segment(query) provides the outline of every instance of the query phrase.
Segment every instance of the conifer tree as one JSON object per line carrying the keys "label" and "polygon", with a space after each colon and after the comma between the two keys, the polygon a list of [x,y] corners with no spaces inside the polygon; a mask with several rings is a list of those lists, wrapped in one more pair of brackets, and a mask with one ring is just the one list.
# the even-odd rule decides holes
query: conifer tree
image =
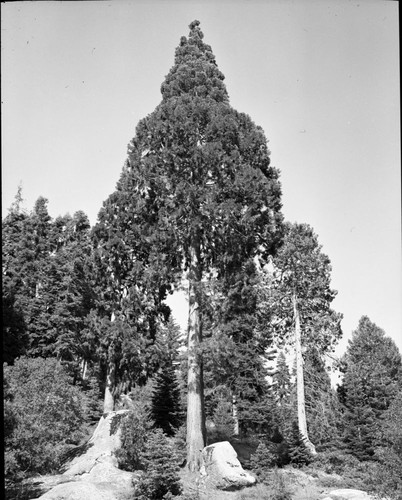
{"label": "conifer tree", "polygon": [[225,386],[227,393],[227,402],[233,405],[233,413],[236,423],[235,433],[258,430],[264,432],[263,428],[267,421],[268,414],[267,409],[269,387],[266,378],[268,371],[266,365],[268,357],[267,349],[272,344],[272,337],[265,325],[260,325],[257,310],[258,280],[254,263],[248,261],[229,277],[219,282],[213,291],[213,306],[208,312],[209,317],[206,322],[206,335],[205,348],[207,388],[210,396],[215,388],[216,393],[221,393],[220,388]]}
{"label": "conifer tree", "polygon": [[154,421],[156,426],[162,429],[167,436],[173,436],[182,423],[182,414],[180,402],[180,390],[173,365],[167,362],[160,370],[155,377],[154,388],[152,398],[151,416]]}
{"label": "conifer tree", "polygon": [[314,455],[315,449],[308,436],[305,406],[305,395],[302,351],[311,346],[316,346],[321,356],[331,350],[341,335],[340,323],[342,315],[331,309],[331,304],[337,293],[330,288],[330,277],[331,267],[329,258],[322,252],[317,237],[310,226],[306,224],[296,224],[286,223],[284,241],[273,261],[273,270],[266,273],[266,284],[260,289],[263,296],[262,301],[267,319],[275,333],[277,341],[281,344],[286,343],[294,346],[296,362],[297,402],[299,429],[306,445]]}
{"label": "conifer tree", "polygon": [[402,361],[398,348],[390,338],[385,336],[385,332],[371,321],[367,316],[363,316],[360,320],[357,328],[353,333],[346,352],[341,361],[341,368],[344,373],[343,383],[339,390],[340,397],[345,409],[345,441],[351,452],[360,460],[369,459],[373,457],[382,418],[392,402],[402,387]]}
{"label": "conifer tree", "polygon": [[2,312],[3,320],[2,324],[3,340],[3,361],[12,364],[14,359],[25,353],[29,345],[29,338],[27,332],[26,320],[22,306],[18,299],[24,287],[24,278],[21,269],[21,263],[22,243],[26,220],[28,216],[22,209],[21,205],[22,201],[21,186],[19,186],[15,201],[9,209],[9,213],[2,221]]}
{"label": "conifer tree", "polygon": [[306,446],[304,437],[300,432],[298,423],[293,420],[291,428],[291,433],[288,439],[289,441],[289,451],[288,451],[291,462],[297,466],[301,466],[306,465],[311,462],[311,453],[308,447]]}
{"label": "conifer tree", "polygon": [[134,139],[129,144],[128,157],[110,207],[116,217],[108,217],[107,229],[118,228],[122,249],[131,253],[131,261],[145,266],[147,273],[159,279],[159,297],[163,298],[170,286],[180,281],[183,271],[188,273],[189,290],[188,369],[187,439],[188,452],[187,462],[190,469],[195,470],[201,465],[201,452],[205,442],[202,361],[202,290],[209,273],[213,272],[219,277],[228,276],[243,263],[261,253],[265,256],[273,251],[281,237],[280,188],[277,170],[271,167],[265,135],[246,114],[236,112],[230,105],[227,92],[210,46],[204,43],[198,20],[190,24],[189,38],[182,37],[176,51],[174,64],[161,87],[162,101],[155,111],[139,122]]}
{"label": "conifer tree", "polygon": [[179,327],[171,317],[157,339],[157,347],[160,351],[159,355],[160,363],[160,367],[153,381],[153,387],[151,411],[151,415],[157,427],[161,428],[167,436],[172,436],[177,430],[183,422],[183,416],[181,391],[175,367],[177,368],[179,364],[179,349],[183,344]]}
{"label": "conifer tree", "polygon": [[331,386],[331,380],[321,356],[316,348],[312,346],[306,350],[304,358],[304,372],[306,396],[306,415],[309,432],[314,443],[322,449],[339,445],[339,441],[341,437],[341,412],[339,402],[335,392]]}
{"label": "conifer tree", "polygon": [[293,395],[294,391],[294,383],[292,383],[289,368],[283,351],[280,351],[277,360],[277,364],[275,373],[273,376],[273,380],[272,391],[275,402],[278,424],[278,431],[283,438],[288,426],[289,419],[292,420],[296,418],[296,414]]}
{"label": "conifer tree", "polygon": [[291,385],[290,375],[289,370],[284,353],[281,350],[277,359],[277,366],[276,371],[273,377],[276,397],[279,405],[289,397]]}
{"label": "conifer tree", "polygon": [[10,362],[18,354],[26,353],[32,356],[54,356],[71,363],[71,367],[78,372],[78,367],[82,360],[90,358],[93,347],[87,335],[87,317],[94,304],[94,295],[91,280],[92,270],[91,265],[92,253],[89,235],[90,225],[87,216],[81,211],[75,213],[73,217],[68,215],[52,220],[47,209],[47,199],[39,197],[32,212],[28,214],[20,210],[20,201],[13,204],[8,215],[3,222],[3,304],[6,312],[4,326],[5,355]]}
{"label": "conifer tree", "polygon": [[153,500],[168,499],[180,495],[182,488],[180,482],[178,458],[175,449],[160,429],[156,429],[148,438],[145,444],[145,449],[142,454],[142,458],[145,468],[145,473],[135,485],[135,497],[139,500]]}

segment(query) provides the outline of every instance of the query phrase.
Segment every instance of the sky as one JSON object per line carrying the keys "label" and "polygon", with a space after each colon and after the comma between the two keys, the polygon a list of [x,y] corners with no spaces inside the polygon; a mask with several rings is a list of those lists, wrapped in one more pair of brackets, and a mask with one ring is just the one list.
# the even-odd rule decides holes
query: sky
{"label": "sky", "polygon": [[[402,352],[401,160],[400,155],[399,46],[398,2],[387,1],[265,0],[200,1],[186,0],[115,1],[27,2],[1,3],[2,137],[2,209],[4,218],[21,182],[25,208],[30,211],[39,195],[48,198],[51,217],[83,210],[94,224],[103,202],[114,190],[138,121],[153,111],[161,99],[160,86],[174,61],[174,52],[182,35],[188,35],[190,22],[198,18],[207,43],[211,45],[219,67],[224,76],[232,107],[247,114],[266,132],[273,165],[281,171],[283,214],[287,221],[311,224],[332,264],[332,287],[339,291],[332,307],[345,315],[342,324],[344,336],[336,351],[342,354],[362,315],[366,315],[392,338]],[[184,327],[187,316],[186,300],[179,296],[170,301],[177,321]]]}

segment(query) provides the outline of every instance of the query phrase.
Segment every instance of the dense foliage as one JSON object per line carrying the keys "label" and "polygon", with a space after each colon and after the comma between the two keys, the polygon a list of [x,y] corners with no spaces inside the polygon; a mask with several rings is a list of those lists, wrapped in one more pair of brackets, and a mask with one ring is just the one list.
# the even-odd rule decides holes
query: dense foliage
{"label": "dense foliage", "polygon": [[167,500],[181,493],[182,488],[180,482],[178,459],[175,449],[161,429],[158,429],[150,433],[146,442],[142,458],[144,465],[144,473],[141,477],[140,481],[135,485],[135,497],[139,500],[158,500],[163,499]]}
{"label": "dense foliage", "polygon": [[345,442],[352,453],[359,459],[369,459],[374,456],[375,448],[382,442],[378,438],[383,417],[400,390],[402,381],[402,363],[401,356],[394,342],[385,336],[385,332],[364,316],[360,319],[358,327],[353,333],[346,352],[341,362],[341,368],[344,373],[343,383],[339,390],[341,401],[345,410],[345,431],[344,436]]}
{"label": "dense foliage", "polygon": [[6,478],[12,479],[18,477],[23,473],[47,473],[58,469],[62,456],[71,446],[78,443],[85,434],[85,411],[87,407],[84,394],[77,386],[73,386],[71,378],[61,364],[54,357],[49,359],[20,357],[12,366],[4,365],[5,426],[5,468]]}
{"label": "dense foliage", "polygon": [[[225,439],[248,450],[241,458],[263,480],[271,480],[273,467],[320,467],[326,472],[342,474],[352,484],[394,499],[402,496],[402,437],[400,425],[402,406],[402,360],[396,345],[366,315],[362,318],[339,365],[344,379],[335,392],[328,371],[328,358],[341,335],[341,315],[331,308],[336,293],[331,287],[331,265],[310,225],[283,222],[279,173],[272,165],[264,133],[248,116],[233,109],[211,48],[204,42],[198,21],[192,22],[189,36],[181,38],[173,66],[161,86],[162,100],[154,111],[138,123],[116,190],[105,201],[93,228],[82,211],[52,219],[47,210],[47,199],[39,197],[30,213],[23,209],[21,187],[2,224],[2,274],[5,465],[6,480],[11,484],[31,475],[55,472],[68,451],[80,442],[88,427],[104,413],[125,405],[131,410],[114,425],[121,425],[121,447],[116,454],[121,469],[144,472],[136,488],[136,498],[170,498],[181,493],[178,462],[197,468],[203,444]],[[173,320],[165,298],[183,287],[188,290],[189,315],[188,330],[182,333]],[[281,476],[276,472],[277,498],[289,498]],[[307,431],[319,454],[315,461],[306,443]]]}

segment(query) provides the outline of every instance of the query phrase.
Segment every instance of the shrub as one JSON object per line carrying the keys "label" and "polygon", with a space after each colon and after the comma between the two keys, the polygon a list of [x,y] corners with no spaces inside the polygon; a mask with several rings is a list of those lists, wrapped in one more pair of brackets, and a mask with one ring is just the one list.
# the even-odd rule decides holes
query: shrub
{"label": "shrub", "polygon": [[285,481],[282,473],[275,469],[272,477],[270,487],[271,485],[271,491],[269,496],[269,500],[292,500],[291,492],[288,486]]}
{"label": "shrub", "polygon": [[253,487],[238,493],[235,500],[292,500],[292,495],[289,486],[286,482],[284,475],[276,468],[275,468],[263,484],[260,483]]}
{"label": "shrub", "polygon": [[395,453],[394,449],[384,448],[380,448],[376,450],[375,455],[379,462],[370,463],[370,473],[366,482],[367,485],[371,491],[382,497],[386,497],[393,500],[398,500],[402,498],[402,460],[401,456]]}
{"label": "shrub", "polygon": [[84,397],[78,387],[71,385],[72,381],[64,368],[56,359],[50,358],[46,359],[21,357],[15,361],[14,366],[4,365],[4,381],[6,389],[4,393],[6,400],[7,435],[5,441],[5,467],[6,479],[14,481],[24,476],[36,473],[46,474],[54,471],[59,467],[61,458],[65,451],[71,447],[71,443],[77,443],[83,436],[82,425],[84,421]]}
{"label": "shrub", "polygon": [[179,462],[182,466],[185,464],[187,456],[187,447],[186,440],[187,428],[184,423],[177,431],[171,440],[176,451]]}
{"label": "shrub", "polygon": [[298,466],[308,465],[312,460],[312,456],[311,454],[303,442],[302,437],[299,430],[297,422],[293,422],[292,427],[292,432],[289,441],[289,457],[292,464]]}
{"label": "shrub", "polygon": [[243,490],[238,492],[234,500],[270,500],[270,495],[271,489],[267,485],[263,484],[256,484],[258,485]]}
{"label": "shrub", "polygon": [[250,462],[252,469],[260,480],[264,481],[267,477],[268,471],[277,464],[277,456],[276,445],[272,443],[272,444],[268,446],[264,443],[260,442],[254,454],[251,455]]}
{"label": "shrub", "polygon": [[217,404],[215,409],[213,413],[213,419],[214,427],[208,428],[208,434],[207,439],[209,445],[215,442],[230,440],[230,439],[234,434],[234,428],[235,422],[232,413],[232,407],[231,403],[226,401],[220,400]]}
{"label": "shrub", "polygon": [[147,439],[147,435],[154,423],[150,420],[147,406],[143,403],[139,402],[135,404],[132,402],[131,409],[121,420],[121,447],[115,453],[120,468],[130,472],[144,469],[144,465],[142,455],[145,449]]}
{"label": "shrub", "polygon": [[358,467],[359,463],[358,459],[352,455],[341,450],[335,450],[333,451],[319,453],[317,458],[315,462],[316,467],[322,470],[328,474],[335,474],[344,475],[347,471]]}
{"label": "shrub", "polygon": [[161,429],[157,429],[149,435],[147,440],[141,457],[146,471],[135,486],[135,498],[138,500],[159,500],[163,499],[167,500],[180,494],[182,490],[180,482],[178,461],[175,450]]}

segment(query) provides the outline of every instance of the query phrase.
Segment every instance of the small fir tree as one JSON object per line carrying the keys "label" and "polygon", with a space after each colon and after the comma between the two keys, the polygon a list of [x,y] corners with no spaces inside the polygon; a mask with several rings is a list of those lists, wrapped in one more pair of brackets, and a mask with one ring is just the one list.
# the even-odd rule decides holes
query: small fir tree
{"label": "small fir tree", "polygon": [[250,464],[253,470],[260,480],[264,480],[268,477],[268,473],[273,467],[277,465],[277,452],[276,445],[272,443],[268,446],[264,442],[260,442],[254,454],[252,454],[250,460]]}
{"label": "small fir tree", "polygon": [[161,429],[157,429],[149,435],[146,443],[144,452],[142,454],[142,460],[144,464],[145,470],[139,481],[135,486],[135,498],[138,500],[156,500],[169,499],[180,494],[182,490],[180,482],[178,459],[174,448],[170,443],[168,439]]}
{"label": "small fir tree", "polygon": [[149,417],[149,410],[147,404],[141,401],[137,401],[131,405],[131,411],[125,416],[121,422],[121,448],[115,452],[120,468],[129,471],[142,470],[146,467],[143,458],[143,454],[145,450],[146,443],[153,424]]}
{"label": "small fir tree", "polygon": [[300,433],[298,423],[293,420],[291,434],[288,439],[289,450],[288,451],[291,463],[299,467],[305,465],[309,464],[312,460],[312,455],[309,450],[304,443],[303,437]]}
{"label": "small fir tree", "polygon": [[156,426],[163,430],[167,436],[173,436],[183,422],[183,415],[180,403],[180,390],[173,365],[167,362],[161,369],[155,377],[154,388],[152,398],[151,414]]}

